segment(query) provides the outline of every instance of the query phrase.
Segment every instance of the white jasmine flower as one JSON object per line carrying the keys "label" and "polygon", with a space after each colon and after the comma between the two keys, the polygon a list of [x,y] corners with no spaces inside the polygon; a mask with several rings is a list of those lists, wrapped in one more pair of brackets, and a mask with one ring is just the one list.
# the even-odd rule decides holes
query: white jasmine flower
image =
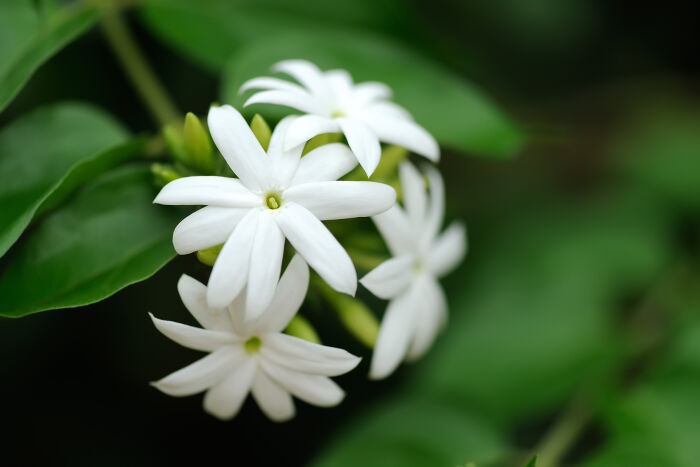
{"label": "white jasmine flower", "polygon": [[329,144],[318,148],[301,158],[302,144],[283,149],[283,140],[296,116],[290,116],[281,121],[274,131],[266,154],[239,112],[230,106],[211,107],[207,121],[214,141],[231,168],[239,178],[208,176],[185,177],[172,181],[161,190],[154,202],[169,205],[207,205],[183,220],[176,228],[173,235],[174,247],[179,254],[186,254],[223,243],[208,283],[207,298],[209,306],[219,308],[227,307],[247,285],[246,311],[248,320],[259,316],[271,302],[280,273],[285,237],[314,270],[334,289],[351,295],[355,293],[357,282],[355,269],[347,253],[321,221],[375,215],[388,209],[395,202],[395,191],[387,185],[371,182],[335,181],[354,167],[356,163],[349,149],[341,144]]}
{"label": "white jasmine flower", "polygon": [[386,212],[372,217],[393,256],[363,277],[360,282],[378,297],[390,300],[381,324],[370,368],[370,378],[379,379],[390,375],[404,358],[415,359],[424,354],[447,319],[447,303],[438,279],[454,269],[461,261],[466,252],[466,238],[465,227],[456,221],[443,233],[438,235],[443,220],[444,206],[444,188],[441,176],[434,168],[428,168],[427,175],[430,186],[430,199],[427,198],[423,177],[412,164],[406,162],[399,167],[405,210],[396,205]]}
{"label": "white jasmine flower", "polygon": [[391,91],[385,84],[374,82],[354,83],[348,72],[344,70],[334,70],[323,72],[312,63],[302,60],[287,60],[275,64],[273,70],[292,76],[299,84],[271,77],[258,77],[244,83],[240,92],[252,89],[263,89],[246,100],[245,106],[257,103],[276,104],[291,107],[307,114],[296,120],[291,126],[285,142],[285,149],[296,146],[319,134],[335,132],[343,133],[360,164],[369,176],[373,173],[379,161],[381,152],[380,141],[404,147],[433,161],[439,160],[439,148],[433,137],[423,128],[416,123],[405,109],[388,100],[391,96]]}
{"label": "white jasmine flower", "polygon": [[172,340],[186,347],[210,354],[152,384],[161,391],[172,396],[186,396],[205,391],[204,410],[221,419],[229,419],[236,416],[249,391],[263,412],[273,421],[283,421],[292,418],[296,412],[291,395],[311,404],[324,407],[337,405],[344,398],[344,391],[329,378],[351,371],[361,360],[341,349],[311,343],[281,332],[300,307],[306,294],[309,278],[308,266],[297,254],[290,263],[281,279],[269,308],[260,318],[252,322],[244,322],[241,300],[237,300],[227,308],[212,308],[207,303],[205,286],[189,276],[183,275],[178,284],[179,293],[186,307],[204,329],[151,317],[158,330]]}

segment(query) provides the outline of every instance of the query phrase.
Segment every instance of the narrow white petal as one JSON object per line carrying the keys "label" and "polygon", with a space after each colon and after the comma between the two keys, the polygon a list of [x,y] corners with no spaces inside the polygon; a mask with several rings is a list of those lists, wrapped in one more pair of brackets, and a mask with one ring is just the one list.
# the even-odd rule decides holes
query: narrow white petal
{"label": "narrow white petal", "polygon": [[415,232],[420,231],[423,227],[425,221],[427,205],[426,185],[422,174],[409,162],[403,162],[399,168],[399,173],[401,182],[403,198],[403,203],[410,222]]}
{"label": "narrow white petal", "polygon": [[299,118],[295,116],[288,116],[281,120],[276,126],[272,134],[267,153],[270,160],[273,177],[273,185],[279,188],[286,188],[289,184],[299,164],[303,148],[301,143],[294,146],[285,146],[285,141],[292,125]]}
{"label": "narrow white petal", "polygon": [[258,405],[268,418],[276,422],[281,422],[286,421],[294,417],[295,413],[295,407],[291,395],[278,384],[269,378],[263,370],[257,370],[252,385],[252,395]]}
{"label": "narrow white petal", "polygon": [[389,302],[385,315],[382,320],[370,367],[369,378],[374,379],[380,379],[384,378],[393,372],[406,355],[415,325],[418,302],[420,298],[418,288],[410,287],[404,294]]}
{"label": "narrow white petal", "polygon": [[253,320],[259,317],[268,307],[273,298],[280,276],[284,245],[285,239],[270,210],[260,212],[258,224],[250,255],[250,268],[247,289],[245,311],[246,321]]}
{"label": "narrow white petal", "polygon": [[416,285],[422,288],[421,301],[421,305],[418,309],[415,322],[414,335],[407,354],[407,360],[414,360],[422,356],[432,345],[436,336],[447,320],[447,306],[443,290],[434,278],[425,277]]}
{"label": "narrow white petal", "polygon": [[441,277],[450,272],[457,267],[466,254],[467,243],[466,234],[466,230],[463,224],[455,222],[438,237],[429,254],[428,261],[428,269],[437,277]]}
{"label": "narrow white petal", "polygon": [[238,339],[230,333],[199,328],[171,321],[161,320],[148,313],[156,328],[167,337],[177,343],[185,347],[195,350],[211,352],[223,346],[228,345],[235,344]]}
{"label": "narrow white petal", "polygon": [[330,286],[336,290],[353,296],[357,286],[357,278],[355,268],[348,254],[326,227],[313,214],[303,207],[292,202],[288,202],[280,209],[276,219],[278,224],[286,237],[297,251],[306,261]]}
{"label": "narrow white petal", "polygon": [[442,225],[445,207],[445,202],[444,198],[445,194],[444,187],[444,183],[442,177],[437,169],[427,163],[423,168],[429,181],[430,201],[427,216],[420,241],[422,248],[433,243]]}
{"label": "narrow white petal", "polygon": [[206,412],[220,419],[225,420],[233,418],[239,411],[247,395],[250,391],[256,372],[257,366],[254,359],[249,358],[228,376],[210,389],[205,395],[203,403]]}
{"label": "narrow white petal", "polygon": [[418,243],[415,238],[418,233],[412,230],[405,212],[396,204],[386,211],[380,214],[373,216],[372,219],[380,232],[393,256],[398,256],[406,254],[411,254],[415,252],[414,246]]}
{"label": "narrow white petal", "polygon": [[186,275],[182,275],[177,284],[179,294],[185,306],[200,325],[206,329],[231,333],[233,329],[231,321],[225,310],[221,309],[210,308],[206,301],[207,287],[195,279]]}
{"label": "narrow white petal", "polygon": [[346,70],[339,69],[335,70],[330,70],[323,73],[330,92],[334,99],[344,105],[351,102],[353,97],[353,81],[351,75]]}
{"label": "narrow white petal", "polygon": [[238,180],[233,178],[216,176],[194,176],[179,178],[168,183],[159,193],[153,203],[168,205],[210,205],[222,207],[239,208],[251,207],[261,204],[260,197],[253,194]]}
{"label": "narrow white petal", "polygon": [[269,77],[259,77],[248,80],[244,83],[239,90],[239,95],[251,89],[274,90],[297,92],[305,92],[304,88],[303,88],[297,84],[277,78]]}
{"label": "narrow white petal", "polygon": [[412,121],[385,113],[375,113],[365,112],[365,120],[367,124],[381,141],[403,147],[415,153],[425,157],[434,162],[438,162],[440,155],[439,147],[435,139],[424,128]]}
{"label": "narrow white petal", "polygon": [[233,231],[235,227],[249,209],[225,208],[209,206],[198,210],[181,221],[176,227],[173,233],[173,244],[177,253],[183,255],[224,243]]}
{"label": "narrow white petal", "polygon": [[261,333],[278,332],[285,328],[294,315],[295,315],[301,306],[306,296],[309,282],[309,270],[307,264],[301,256],[296,254],[289,263],[278,284],[272,301],[265,313],[260,317],[254,325],[254,329]]}
{"label": "narrow white petal", "polygon": [[336,120],[340,126],[347,140],[350,147],[368,176],[372,174],[379,162],[381,154],[381,147],[377,136],[362,120],[351,118],[338,118]]}
{"label": "narrow white petal", "polygon": [[292,60],[285,60],[277,63],[273,66],[273,70],[287,74],[294,78],[314,95],[323,98],[327,98],[328,91],[323,73],[315,64],[305,60],[294,59]]}
{"label": "narrow white petal", "polygon": [[207,301],[210,307],[223,308],[229,305],[244,287],[247,281],[250,267],[250,256],[261,210],[250,210],[239,223],[230,237],[226,242],[220,252],[210,275],[207,292]]}
{"label": "narrow white petal", "polygon": [[151,383],[154,387],[171,396],[187,396],[201,392],[213,386],[221,381],[243,361],[245,351],[240,347],[230,347],[223,347],[208,355],[158,381]]}
{"label": "narrow white petal", "polygon": [[362,110],[362,115],[374,115],[378,118],[381,118],[385,116],[389,118],[397,118],[402,120],[413,121],[412,115],[404,108],[390,101],[380,101],[378,102],[373,102]]}
{"label": "narrow white petal", "polygon": [[268,91],[261,91],[254,94],[245,101],[244,108],[254,104],[274,104],[293,108],[305,113],[322,113],[322,108],[316,98],[306,93],[274,90]]}
{"label": "narrow white petal", "polygon": [[353,93],[353,98],[359,105],[366,105],[378,100],[388,99],[392,96],[392,92],[390,88],[383,83],[377,82],[363,82],[354,86]]}
{"label": "narrow white petal", "polygon": [[301,372],[325,376],[337,376],[348,372],[357,366],[361,359],[341,349],[315,344],[293,336],[277,333],[264,336],[261,356],[289,369]]}
{"label": "narrow white petal", "polygon": [[334,119],[325,116],[313,115],[304,115],[297,118],[290,127],[285,140],[285,148],[291,148],[303,144],[313,137],[325,133],[335,133],[340,131],[340,127]]}
{"label": "narrow white petal", "polygon": [[395,203],[396,193],[392,187],[381,183],[365,181],[323,181],[294,185],[284,192],[285,199],[303,206],[321,220],[345,219],[360,217],[366,217],[378,214],[387,210]]}
{"label": "narrow white petal", "polygon": [[414,257],[406,255],[392,258],[385,261],[362,278],[360,279],[360,283],[378,297],[384,299],[392,299],[398,296],[404,292],[410,284],[414,274],[413,270],[414,266]]}
{"label": "narrow white petal", "polygon": [[327,377],[307,374],[286,369],[265,359],[261,359],[261,366],[270,378],[296,397],[310,404],[322,407],[329,407],[334,406],[340,403],[344,397],[344,392],[340,387]]}
{"label": "narrow white petal", "polygon": [[208,124],[211,135],[217,147],[233,171],[250,190],[257,191],[267,183],[265,163],[266,155],[247,123],[240,113],[229,105],[218,107],[211,107],[208,116]]}
{"label": "narrow white petal", "polygon": [[349,147],[344,144],[338,143],[331,143],[319,147],[311,151],[302,158],[292,181],[292,185],[320,181],[334,181],[339,179],[351,171],[357,164],[357,160]]}

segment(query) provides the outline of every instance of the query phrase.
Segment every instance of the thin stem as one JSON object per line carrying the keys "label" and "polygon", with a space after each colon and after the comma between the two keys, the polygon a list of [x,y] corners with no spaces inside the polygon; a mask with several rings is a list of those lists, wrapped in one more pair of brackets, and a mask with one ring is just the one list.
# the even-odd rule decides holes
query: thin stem
{"label": "thin stem", "polygon": [[101,19],[102,29],[111,48],[121,64],[126,74],[157,123],[162,126],[174,122],[182,120],[181,115],[146,60],[118,10],[106,7]]}
{"label": "thin stem", "polygon": [[586,427],[592,418],[592,412],[591,407],[584,403],[576,401],[568,408],[564,414],[546,434],[537,447],[536,452],[538,456],[537,461],[537,467],[556,467]]}

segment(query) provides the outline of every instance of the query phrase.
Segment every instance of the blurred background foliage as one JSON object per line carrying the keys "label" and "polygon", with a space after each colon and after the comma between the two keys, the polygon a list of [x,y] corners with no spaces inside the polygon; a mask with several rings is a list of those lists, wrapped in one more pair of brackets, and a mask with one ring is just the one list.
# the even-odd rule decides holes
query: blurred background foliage
{"label": "blurred background foliage", "polygon": [[[112,6],[129,6],[125,16],[151,64],[180,109],[204,115],[212,101],[241,104],[237,86],[279,58],[299,55],[329,67],[347,67],[357,79],[383,79],[396,90],[396,100],[436,135],[444,147],[441,169],[447,181],[449,218],[466,218],[470,232],[470,254],[461,268],[446,280],[451,322],[431,353],[383,383],[366,381],[367,363],[338,381],[349,392],[345,402],[331,411],[300,405],[298,417],[283,426],[270,423],[249,403],[232,423],[220,423],[201,412],[199,397],[178,400],[164,397],[145,384],[191,360],[193,354],[162,339],[150,325],[145,311],[176,320],[188,320],[173,286],[182,271],[206,278],[207,269],[192,257],[177,258],[152,277],[93,305],[0,322],[0,393],[5,431],[2,456],[6,465],[160,465],[246,458],[246,465],[383,466],[522,466],[537,452],[539,465],[695,467],[700,454],[700,137],[697,36],[690,5],[675,0],[650,6],[584,0],[406,1],[163,0],[91,2],[9,0],[0,6],[0,237],[0,311],[5,317],[95,302],[151,275],[174,256],[168,238],[180,214],[152,207],[147,173],[136,163],[110,170],[150,152],[146,138],[159,130],[113,57],[100,30],[101,15]],[[326,342],[366,356],[368,352],[341,328],[337,316],[313,301],[304,312]],[[274,109],[257,108],[274,119]]]}

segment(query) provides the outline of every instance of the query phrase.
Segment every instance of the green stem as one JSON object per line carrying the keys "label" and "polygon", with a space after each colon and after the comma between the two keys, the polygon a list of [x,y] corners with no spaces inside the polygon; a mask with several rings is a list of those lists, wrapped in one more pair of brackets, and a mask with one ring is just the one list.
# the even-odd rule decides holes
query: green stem
{"label": "green stem", "polygon": [[556,467],[586,427],[592,418],[592,412],[591,407],[586,404],[577,401],[572,404],[550,430],[541,441],[536,450],[537,456],[537,467]]}
{"label": "green stem", "polygon": [[106,7],[101,19],[101,26],[108,43],[121,64],[126,74],[157,123],[161,126],[174,122],[183,120],[181,115],[146,60],[118,10]]}

